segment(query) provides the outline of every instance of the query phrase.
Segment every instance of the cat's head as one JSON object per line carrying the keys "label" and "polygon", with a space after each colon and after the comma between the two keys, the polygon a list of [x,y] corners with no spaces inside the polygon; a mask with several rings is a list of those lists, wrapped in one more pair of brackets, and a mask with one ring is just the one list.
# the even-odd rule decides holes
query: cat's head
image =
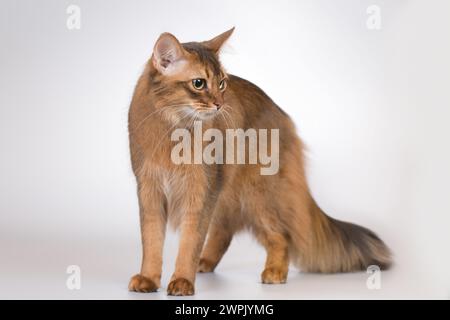
{"label": "cat's head", "polygon": [[218,56],[220,50],[225,42],[231,35],[235,28],[233,28],[208,41],[198,42],[180,43],[176,37],[168,33],[163,33],[156,42],[150,62],[152,71],[151,91],[154,96],[155,108],[165,108],[168,114],[175,115],[176,120],[194,115],[197,119],[204,120],[214,117],[224,106],[224,95],[227,89],[227,75],[220,63]]}

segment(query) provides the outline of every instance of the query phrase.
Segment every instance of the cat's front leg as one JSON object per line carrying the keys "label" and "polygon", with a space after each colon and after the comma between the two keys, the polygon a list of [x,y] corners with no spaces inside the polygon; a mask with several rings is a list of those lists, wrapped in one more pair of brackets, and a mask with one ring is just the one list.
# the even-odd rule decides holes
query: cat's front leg
{"label": "cat's front leg", "polygon": [[186,193],[184,199],[184,210],[180,228],[180,241],[178,254],[174,273],[168,286],[167,291],[169,295],[193,295],[195,290],[194,285],[196,273],[200,258],[201,251],[203,247],[211,217],[213,206],[213,199],[216,197],[210,197],[206,196],[206,183],[197,182],[190,184],[191,188]]}
{"label": "cat's front leg", "polygon": [[205,240],[209,222],[208,214],[201,210],[202,211],[187,213],[181,224],[181,229],[179,250],[176,262],[175,271],[168,286],[167,291],[169,295],[193,295],[195,291],[194,286],[196,273],[200,258],[201,251]]}
{"label": "cat's front leg", "polygon": [[160,283],[162,268],[162,264],[163,244],[165,235],[166,223],[166,214],[163,209],[163,195],[153,181],[146,181],[138,182],[138,191],[140,210],[141,234],[142,238],[143,254],[142,259],[141,272],[131,278],[129,285],[129,290],[139,292],[155,292],[160,287]]}

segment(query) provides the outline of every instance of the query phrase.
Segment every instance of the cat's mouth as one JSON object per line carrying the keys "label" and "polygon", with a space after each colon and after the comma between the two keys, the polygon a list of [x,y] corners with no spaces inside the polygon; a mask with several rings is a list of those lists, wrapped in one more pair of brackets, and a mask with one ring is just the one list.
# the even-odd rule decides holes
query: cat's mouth
{"label": "cat's mouth", "polygon": [[206,121],[211,120],[217,116],[219,112],[219,108],[205,107],[198,107],[190,105],[187,105],[183,107],[181,114],[179,112],[173,113],[172,121],[179,124],[189,126],[196,121]]}
{"label": "cat's mouth", "polygon": [[217,115],[218,111],[219,110],[215,109],[211,108],[212,109],[208,109],[196,110],[196,112],[198,119],[203,120],[207,120],[211,119]]}

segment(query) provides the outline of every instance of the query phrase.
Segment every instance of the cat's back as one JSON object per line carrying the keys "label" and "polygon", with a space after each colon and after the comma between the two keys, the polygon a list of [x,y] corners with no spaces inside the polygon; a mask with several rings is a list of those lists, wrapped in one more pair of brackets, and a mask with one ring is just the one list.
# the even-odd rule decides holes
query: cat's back
{"label": "cat's back", "polygon": [[274,103],[270,98],[263,90],[253,83],[247,80],[237,76],[229,74],[228,76],[229,78],[228,85],[230,90],[236,95],[240,98],[248,100],[249,99],[257,99],[265,103]]}
{"label": "cat's back", "polygon": [[258,122],[262,122],[291,123],[289,116],[259,87],[253,83],[247,80],[237,76],[229,74],[228,86],[229,94],[229,101],[232,106],[237,107],[245,114],[245,118],[251,121],[254,126]]}

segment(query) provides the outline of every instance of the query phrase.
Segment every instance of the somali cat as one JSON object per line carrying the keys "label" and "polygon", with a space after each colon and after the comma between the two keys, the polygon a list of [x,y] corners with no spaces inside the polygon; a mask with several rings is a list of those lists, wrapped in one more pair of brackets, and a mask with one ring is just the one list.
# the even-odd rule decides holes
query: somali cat
{"label": "somali cat", "polygon": [[[167,289],[168,295],[193,295],[196,272],[213,272],[229,246],[234,234],[245,229],[250,230],[267,251],[267,257],[261,279],[264,284],[285,284],[290,261],[303,271],[324,273],[347,272],[366,269],[370,265],[377,265],[383,270],[391,264],[390,251],[376,235],[366,228],[331,218],[321,210],[311,196],[305,176],[301,141],[290,118],[256,85],[226,72],[220,63],[218,55],[221,47],[233,32],[234,28],[208,41],[181,43],[170,33],[163,33],[157,41],[152,54],[136,86],[129,113],[129,132],[132,166],[137,180],[143,251],[141,271],[131,279],[128,290],[140,292],[155,292],[161,284],[163,242],[167,223],[180,229],[180,241],[175,270]],[[191,130],[194,120],[202,122],[203,130],[214,128],[222,131],[232,128],[279,129],[279,172],[273,175],[261,175],[260,168],[263,164],[175,164],[171,159],[171,151],[174,145],[170,135],[176,127]]]}

